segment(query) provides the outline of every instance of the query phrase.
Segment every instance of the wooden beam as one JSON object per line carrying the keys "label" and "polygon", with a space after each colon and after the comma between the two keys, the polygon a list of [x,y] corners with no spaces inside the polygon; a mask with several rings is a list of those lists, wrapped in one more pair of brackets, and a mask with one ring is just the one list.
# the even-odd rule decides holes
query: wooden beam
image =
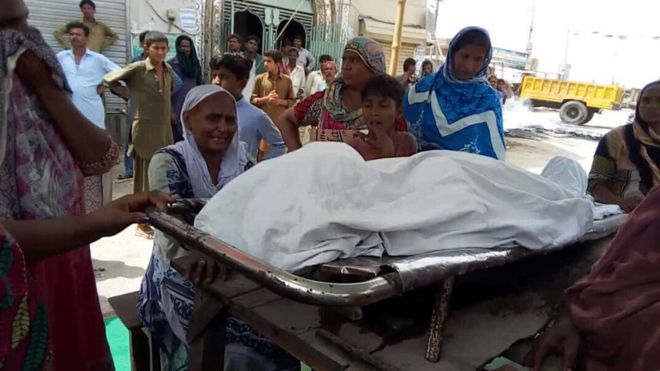
{"label": "wooden beam", "polygon": [[406,0],[397,0],[397,11],[395,20],[394,31],[394,36],[392,41],[390,61],[388,67],[388,74],[395,75],[400,54],[402,34],[403,28],[405,9]]}

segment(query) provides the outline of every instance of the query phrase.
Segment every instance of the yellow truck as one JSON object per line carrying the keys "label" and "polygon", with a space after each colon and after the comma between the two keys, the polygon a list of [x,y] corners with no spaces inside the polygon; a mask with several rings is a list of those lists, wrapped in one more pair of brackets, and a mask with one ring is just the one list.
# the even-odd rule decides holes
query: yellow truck
{"label": "yellow truck", "polygon": [[560,117],[563,122],[579,125],[585,124],[592,119],[594,114],[599,112],[603,109],[616,110],[620,108],[624,97],[624,89],[615,85],[608,86],[560,80],[539,78],[531,76],[525,76],[520,88],[520,98],[529,99],[534,106],[557,108],[560,110]]}

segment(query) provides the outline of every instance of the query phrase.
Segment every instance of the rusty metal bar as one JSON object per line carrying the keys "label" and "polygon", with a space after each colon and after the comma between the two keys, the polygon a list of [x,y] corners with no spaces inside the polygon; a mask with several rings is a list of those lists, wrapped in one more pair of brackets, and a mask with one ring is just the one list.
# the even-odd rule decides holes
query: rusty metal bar
{"label": "rusty metal bar", "polygon": [[449,313],[449,306],[454,284],[455,277],[450,277],[437,286],[436,294],[429,331],[429,335],[425,357],[429,362],[438,362],[440,359],[443,337],[444,323]]}
{"label": "rusty metal bar", "polygon": [[338,306],[366,306],[397,295],[402,294],[402,286],[397,273],[389,273],[363,282],[353,283],[329,283],[312,280],[292,274],[270,265],[248,254],[190,226],[174,217],[151,208],[147,213],[151,225],[179,242],[212,258],[282,296],[308,304]]}

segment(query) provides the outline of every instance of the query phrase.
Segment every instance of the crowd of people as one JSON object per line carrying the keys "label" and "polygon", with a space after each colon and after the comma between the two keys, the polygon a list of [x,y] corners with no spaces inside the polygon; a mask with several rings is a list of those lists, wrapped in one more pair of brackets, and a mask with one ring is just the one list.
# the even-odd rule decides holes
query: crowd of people
{"label": "crowd of people", "polygon": [[[319,56],[319,67],[299,35],[283,49],[258,54],[260,39],[232,34],[227,41],[227,52],[210,60],[211,79],[206,83],[192,38],[182,35],[175,40],[176,57],[166,62],[169,45],[166,35],[153,30],[139,36],[145,51],[126,67],[118,66],[99,53],[118,38],[115,33],[94,17],[95,4],[90,0],[79,3],[84,17],[55,32],[57,40],[69,48],[55,55],[38,32],[27,24],[27,9],[22,0],[9,0],[0,16],[0,227],[0,362],[1,369],[113,370],[94,279],[89,244],[100,237],[112,235],[135,222],[141,235],[152,236],[144,211],[149,205],[163,209],[174,198],[211,197],[254,165],[301,148],[304,141],[340,140],[353,147],[366,160],[407,156],[430,150],[463,151],[503,161],[506,155],[501,103],[511,96],[495,77],[487,75],[493,48],[487,30],[471,26],[458,33],[450,43],[446,61],[435,73],[431,61],[425,61],[417,78],[412,58],[404,63],[404,74],[397,78],[386,75],[385,53],[376,41],[358,36],[345,44],[340,72],[332,56]],[[653,82],[641,91],[634,122],[611,131],[599,143],[589,178],[589,191],[596,201],[620,205],[625,211],[634,213],[590,275],[567,291],[565,317],[540,342],[530,361],[540,367],[546,355],[555,350],[569,352],[567,367],[573,367],[581,350],[589,370],[614,369],[645,370],[659,368],[657,328],[652,325],[660,312],[657,271],[660,211],[660,82]],[[143,325],[151,330],[161,352],[162,370],[186,368],[188,330],[196,282],[171,267],[170,261],[190,253],[176,241],[156,231],[152,256],[141,286],[138,307]],[[299,362],[238,319],[230,318],[227,329],[227,363],[238,369],[299,370]],[[135,194],[110,202],[107,173],[120,159],[119,147],[105,129],[102,93],[106,87],[129,102],[131,133],[126,153],[131,160]]]}

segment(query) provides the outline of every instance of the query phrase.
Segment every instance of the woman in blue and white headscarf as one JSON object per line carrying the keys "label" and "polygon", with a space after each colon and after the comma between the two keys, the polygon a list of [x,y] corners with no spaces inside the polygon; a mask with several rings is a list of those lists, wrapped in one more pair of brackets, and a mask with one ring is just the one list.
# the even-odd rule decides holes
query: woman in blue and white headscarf
{"label": "woman in blue and white headscarf", "polygon": [[[235,99],[229,92],[215,85],[201,85],[191,89],[186,96],[181,112],[181,121],[184,140],[156,152],[150,163],[148,175],[151,189],[165,191],[179,198],[210,198],[255,163],[248,155],[245,143],[240,142]],[[165,371],[187,369],[188,355],[187,335],[190,324],[195,293],[195,285],[171,266],[171,261],[189,254],[187,249],[161,232],[156,232],[152,256],[141,286],[138,302],[138,310],[142,324],[151,330],[161,352],[161,369]],[[244,322],[230,316],[227,320],[227,332],[226,363],[227,369],[272,369],[249,366],[254,364],[263,365],[273,365],[272,370],[288,370],[300,365],[298,361],[249,328]]]}
{"label": "woman in blue and white headscarf", "polygon": [[433,75],[426,77],[411,88],[404,100],[404,116],[410,124],[411,131],[416,137],[420,151],[441,149],[468,152],[503,160],[505,156],[505,147],[503,130],[502,111],[499,94],[490,86],[486,78],[489,64],[491,60],[492,50],[490,39],[486,30],[476,27],[469,27],[460,31],[451,41],[445,64]]}

